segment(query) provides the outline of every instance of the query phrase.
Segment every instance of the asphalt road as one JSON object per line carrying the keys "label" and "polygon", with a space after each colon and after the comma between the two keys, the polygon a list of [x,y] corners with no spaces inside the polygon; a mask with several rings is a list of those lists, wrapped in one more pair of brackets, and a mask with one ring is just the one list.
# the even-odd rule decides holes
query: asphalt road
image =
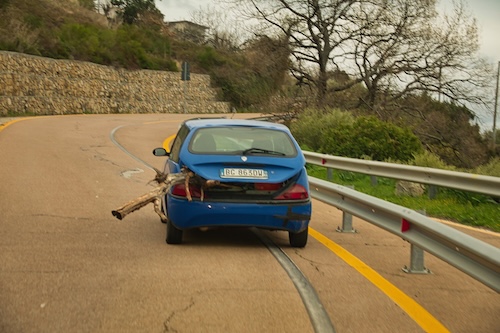
{"label": "asphalt road", "polygon": [[[16,122],[0,129],[0,333],[29,332],[313,332],[308,314],[296,289],[285,271],[251,230],[233,229],[188,232],[183,246],[165,245],[165,228],[151,207],[145,207],[120,221],[111,216],[111,210],[152,189],[148,183],[155,173],[115,146],[110,139],[110,133],[114,130],[116,140],[139,158],[161,170],[164,160],[151,154],[152,148],[159,147],[166,138],[175,133],[181,120],[193,115],[90,115],[39,117]],[[426,265],[433,273],[426,275],[408,275],[400,269],[409,263],[410,244],[361,220],[353,219],[357,234],[345,234],[334,231],[341,223],[341,214],[337,209],[314,200],[311,226],[315,232],[329,238],[336,247],[328,248],[311,235],[306,249],[295,249],[288,247],[288,235],[283,232],[264,232],[291,258],[313,285],[337,332],[500,332],[500,295],[440,260],[426,253]],[[500,247],[500,234],[457,227],[473,236]],[[362,274],[372,270],[371,279]]]}

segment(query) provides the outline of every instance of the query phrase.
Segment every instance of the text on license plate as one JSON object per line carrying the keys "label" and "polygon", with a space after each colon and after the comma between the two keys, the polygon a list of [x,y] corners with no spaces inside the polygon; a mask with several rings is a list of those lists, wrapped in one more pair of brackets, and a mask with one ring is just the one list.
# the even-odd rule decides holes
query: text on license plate
{"label": "text on license plate", "polygon": [[220,177],[223,178],[233,178],[254,179],[268,179],[268,174],[266,170],[258,169],[253,169],[233,168],[224,168],[220,170]]}

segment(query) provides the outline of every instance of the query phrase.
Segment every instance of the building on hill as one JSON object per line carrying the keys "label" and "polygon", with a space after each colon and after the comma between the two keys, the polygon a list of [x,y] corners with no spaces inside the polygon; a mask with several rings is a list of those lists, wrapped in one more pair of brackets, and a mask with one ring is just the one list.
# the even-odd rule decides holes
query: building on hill
{"label": "building on hill", "polygon": [[202,44],[205,40],[206,31],[209,29],[208,27],[201,25],[188,21],[175,21],[173,22],[165,22],[169,30],[181,39],[190,41],[198,44]]}

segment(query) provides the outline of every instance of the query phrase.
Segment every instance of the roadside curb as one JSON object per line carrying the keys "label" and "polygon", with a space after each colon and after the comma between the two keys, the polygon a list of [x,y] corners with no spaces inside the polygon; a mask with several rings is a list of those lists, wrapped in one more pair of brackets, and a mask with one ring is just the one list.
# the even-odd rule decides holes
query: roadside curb
{"label": "roadside curb", "polygon": [[12,121],[17,119],[21,119],[22,118],[14,117],[0,117],[0,126],[1,126]]}

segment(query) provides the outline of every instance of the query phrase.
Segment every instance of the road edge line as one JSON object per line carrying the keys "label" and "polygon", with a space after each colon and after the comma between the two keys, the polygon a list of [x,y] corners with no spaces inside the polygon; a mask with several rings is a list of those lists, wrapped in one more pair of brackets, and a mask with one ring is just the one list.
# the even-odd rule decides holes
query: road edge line
{"label": "road edge line", "polygon": [[317,231],[309,227],[309,234],[333,252],[367,279],[391,299],[421,327],[425,332],[442,333],[450,333],[450,331],[424,308],[414,300],[399,289],[366,264],[345,249]]}
{"label": "road edge line", "polygon": [[32,118],[18,118],[20,119],[16,119],[0,124],[0,132],[9,126],[17,122],[19,122],[25,120],[30,119]]}

